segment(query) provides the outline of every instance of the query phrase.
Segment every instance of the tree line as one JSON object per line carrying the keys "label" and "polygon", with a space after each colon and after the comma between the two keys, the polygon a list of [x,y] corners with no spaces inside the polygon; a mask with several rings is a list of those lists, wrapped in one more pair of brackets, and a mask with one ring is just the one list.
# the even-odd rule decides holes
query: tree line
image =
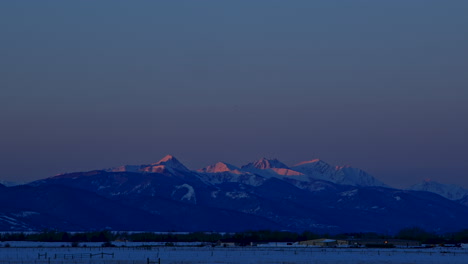
{"label": "tree line", "polygon": [[145,242],[205,242],[209,243],[224,242],[233,242],[241,244],[247,244],[251,242],[293,242],[309,240],[321,238],[338,239],[347,239],[351,238],[360,239],[388,239],[392,238],[419,241],[424,244],[449,244],[468,243],[468,229],[457,232],[442,234],[437,234],[433,232],[429,232],[417,227],[411,227],[400,230],[397,234],[391,236],[377,233],[354,233],[332,234],[320,234],[307,231],[300,233],[284,231],[261,230],[259,231],[249,231],[234,233],[198,232],[188,233],[163,233],[143,232],[139,233],[125,232],[115,232],[106,230],[89,232],[64,232],[53,230],[46,230],[36,233],[0,233],[0,241],[30,241],[53,242],[101,242],[122,241]]}

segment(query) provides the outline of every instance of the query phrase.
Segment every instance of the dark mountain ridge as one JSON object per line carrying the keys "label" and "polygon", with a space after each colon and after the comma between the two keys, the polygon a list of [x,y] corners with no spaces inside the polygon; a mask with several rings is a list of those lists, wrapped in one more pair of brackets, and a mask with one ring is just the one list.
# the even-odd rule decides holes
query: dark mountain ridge
{"label": "dark mountain ridge", "polygon": [[[326,180],[331,170],[322,165],[306,163],[309,172],[316,167],[321,171],[313,171],[314,176],[323,173],[315,178],[303,173],[296,173],[279,161],[263,159],[248,166],[249,172],[236,167],[219,164],[206,170],[192,171],[188,169],[173,156],[168,156],[159,162],[148,165],[120,167],[116,169],[90,171],[65,174],[33,182],[27,186],[1,187],[0,199],[13,202],[0,206],[0,230],[37,230],[51,228],[68,231],[104,229],[138,231],[237,231],[267,229],[297,231],[332,232],[369,232],[392,233],[406,227],[418,226],[430,231],[441,232],[455,231],[468,227],[468,207],[429,192],[399,190],[381,186],[380,182],[372,180],[370,175],[358,170],[350,178],[362,184],[356,185],[345,185]],[[378,186],[361,186],[373,182]]]}

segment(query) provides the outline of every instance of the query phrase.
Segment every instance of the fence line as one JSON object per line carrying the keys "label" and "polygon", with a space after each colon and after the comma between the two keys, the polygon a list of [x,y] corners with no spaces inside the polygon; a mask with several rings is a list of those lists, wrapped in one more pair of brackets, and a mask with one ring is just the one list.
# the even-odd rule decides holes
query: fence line
{"label": "fence line", "polygon": [[[96,254],[88,253],[84,253],[66,254],[54,254],[54,259],[62,258],[65,259],[75,259],[92,258],[96,256],[101,256],[101,258],[104,258],[104,256],[112,256],[113,259],[114,257],[114,253],[106,253],[103,252],[99,253],[94,253]],[[45,256],[47,256],[47,253],[45,253]]]}
{"label": "fence line", "polygon": [[285,254],[312,254],[316,253],[327,254],[373,254],[377,255],[384,254],[390,255],[399,254],[410,254],[414,255],[416,254],[432,256],[433,255],[443,255],[464,256],[468,256],[468,250],[458,250],[456,249],[452,250],[422,249],[420,248],[400,250],[396,249],[377,249],[361,248],[357,249],[341,248],[329,248],[285,247],[281,248],[273,247],[228,247],[224,248],[216,247],[213,248],[209,247],[166,247],[156,247],[151,250],[158,250],[158,257],[160,252],[162,254],[165,252],[187,251],[187,250],[195,252],[211,252],[212,255],[217,252],[221,253],[224,252],[257,252],[261,254],[271,252],[281,252]]}

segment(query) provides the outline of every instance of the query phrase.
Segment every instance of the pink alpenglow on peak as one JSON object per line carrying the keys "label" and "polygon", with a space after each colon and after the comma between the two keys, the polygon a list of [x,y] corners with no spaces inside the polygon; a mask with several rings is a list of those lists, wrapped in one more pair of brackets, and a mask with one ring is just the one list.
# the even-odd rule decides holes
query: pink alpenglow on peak
{"label": "pink alpenglow on peak", "polygon": [[186,167],[173,156],[172,155],[168,155],[156,163],[141,165],[126,165],[108,169],[105,171],[116,172],[126,172],[147,173],[156,173],[173,172],[176,170],[186,172],[191,170]]}
{"label": "pink alpenglow on peak", "polygon": [[217,173],[228,172],[236,174],[242,174],[242,173],[239,168],[233,165],[227,163],[221,162],[217,162],[216,164],[207,166],[207,167],[198,170],[199,172],[208,173]]}
{"label": "pink alpenglow on peak", "polygon": [[186,171],[188,171],[190,170],[186,167],[172,155],[166,155],[165,157],[156,163],[150,165],[153,165],[151,166],[163,165],[171,168],[174,169]]}
{"label": "pink alpenglow on peak", "polygon": [[157,162],[160,163],[167,162],[173,160],[174,160],[178,161],[177,160],[174,156],[170,155],[166,155],[166,156],[162,158],[162,159]]}

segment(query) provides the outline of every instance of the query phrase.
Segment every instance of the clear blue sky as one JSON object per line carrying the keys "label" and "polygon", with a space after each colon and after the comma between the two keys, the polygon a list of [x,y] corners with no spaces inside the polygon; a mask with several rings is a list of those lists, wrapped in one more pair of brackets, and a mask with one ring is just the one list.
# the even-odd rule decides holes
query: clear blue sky
{"label": "clear blue sky", "polygon": [[0,5],[0,179],[18,181],[38,179],[64,172],[98,169],[125,164],[137,164],[155,162],[166,154],[173,154],[193,170],[221,160],[240,165],[264,156],[277,158],[290,165],[303,160],[319,158],[336,165],[348,164],[362,168],[390,185],[401,187],[429,178],[445,183],[456,183],[468,188],[468,1],[332,1],[34,1],[1,0]]}

